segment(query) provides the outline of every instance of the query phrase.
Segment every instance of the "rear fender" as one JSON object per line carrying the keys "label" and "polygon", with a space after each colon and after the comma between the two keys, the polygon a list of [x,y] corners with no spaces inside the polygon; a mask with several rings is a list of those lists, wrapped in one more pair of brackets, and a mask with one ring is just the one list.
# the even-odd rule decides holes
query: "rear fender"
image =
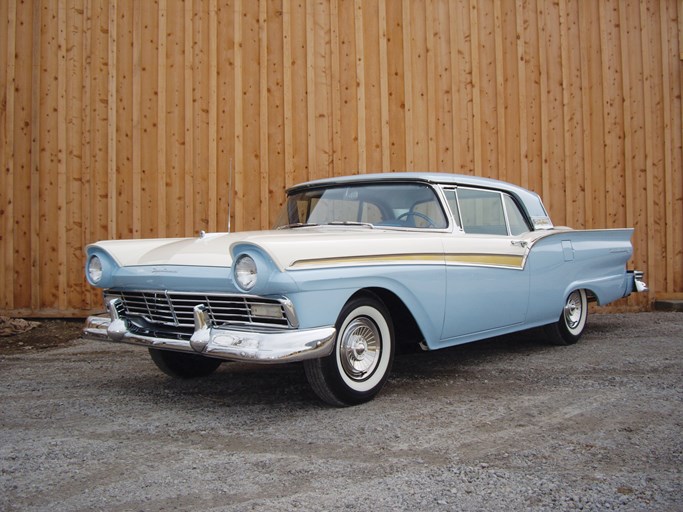
{"label": "rear fender", "polygon": [[621,298],[629,293],[628,276],[626,265],[633,252],[631,243],[632,229],[615,229],[613,230],[598,230],[549,232],[535,242],[530,248],[527,260],[527,269],[530,273],[531,285],[531,293],[528,322],[536,324],[555,321],[559,317],[566,299],[573,290],[582,289],[589,291],[596,299],[600,306]]}

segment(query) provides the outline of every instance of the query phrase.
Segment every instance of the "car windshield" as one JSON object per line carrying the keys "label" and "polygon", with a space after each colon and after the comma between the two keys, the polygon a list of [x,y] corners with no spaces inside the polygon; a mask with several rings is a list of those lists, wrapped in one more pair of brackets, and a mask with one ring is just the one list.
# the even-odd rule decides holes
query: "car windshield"
{"label": "car windshield", "polygon": [[358,225],[372,227],[416,228],[423,229],[443,229],[448,226],[448,222],[436,193],[429,185],[418,183],[382,183],[380,184],[364,184],[340,185],[302,190],[291,193],[278,218],[275,228],[280,229],[316,225]]}

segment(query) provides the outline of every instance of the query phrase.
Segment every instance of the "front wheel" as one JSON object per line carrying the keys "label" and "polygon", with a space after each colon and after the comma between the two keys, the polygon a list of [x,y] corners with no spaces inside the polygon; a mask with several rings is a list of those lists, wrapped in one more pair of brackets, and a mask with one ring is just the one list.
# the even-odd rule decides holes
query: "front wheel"
{"label": "front wheel", "polygon": [[160,370],[171,377],[182,378],[195,378],[207,376],[214,372],[221,364],[221,360],[206,357],[189,353],[185,353],[149,348],[149,352],[153,361]]}
{"label": "front wheel", "polygon": [[305,361],[304,366],[307,378],[315,393],[324,401],[331,405],[340,406],[355,405],[369,401],[377,395],[383,386],[390,372],[394,355],[394,334],[390,314],[382,302],[373,296],[367,295],[350,300],[343,308],[336,323],[337,335],[333,353],[324,358]]}
{"label": "front wheel", "polygon": [[584,289],[572,291],[567,298],[565,305],[558,321],[555,323],[545,326],[544,330],[549,342],[556,345],[570,345],[576,343],[580,338],[585,328],[588,313],[587,300],[587,296]]}

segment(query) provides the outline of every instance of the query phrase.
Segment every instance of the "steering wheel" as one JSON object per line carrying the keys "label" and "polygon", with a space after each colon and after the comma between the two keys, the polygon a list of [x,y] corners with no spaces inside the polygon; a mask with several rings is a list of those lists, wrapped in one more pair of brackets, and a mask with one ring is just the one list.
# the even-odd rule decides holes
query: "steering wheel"
{"label": "steering wheel", "polygon": [[411,216],[420,218],[424,220],[424,221],[428,223],[428,227],[436,227],[434,222],[431,218],[426,215],[419,212],[413,211],[407,211],[398,216],[396,220],[400,220],[405,217],[406,219]]}

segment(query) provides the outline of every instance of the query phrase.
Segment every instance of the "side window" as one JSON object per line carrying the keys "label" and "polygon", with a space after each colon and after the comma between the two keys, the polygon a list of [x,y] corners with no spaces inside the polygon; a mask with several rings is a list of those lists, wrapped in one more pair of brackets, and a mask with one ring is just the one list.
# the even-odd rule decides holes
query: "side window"
{"label": "side window", "polygon": [[462,226],[465,232],[473,234],[508,235],[501,194],[497,192],[464,188],[457,189],[457,196],[460,207]]}
{"label": "side window", "polygon": [[455,189],[445,189],[444,192],[448,205],[457,226],[460,227],[462,226],[460,219],[460,215],[457,203],[456,193]]}
{"label": "side window", "polygon": [[509,223],[511,235],[516,236],[530,231],[525,219],[514,200],[506,194],[504,196],[504,201]]}

